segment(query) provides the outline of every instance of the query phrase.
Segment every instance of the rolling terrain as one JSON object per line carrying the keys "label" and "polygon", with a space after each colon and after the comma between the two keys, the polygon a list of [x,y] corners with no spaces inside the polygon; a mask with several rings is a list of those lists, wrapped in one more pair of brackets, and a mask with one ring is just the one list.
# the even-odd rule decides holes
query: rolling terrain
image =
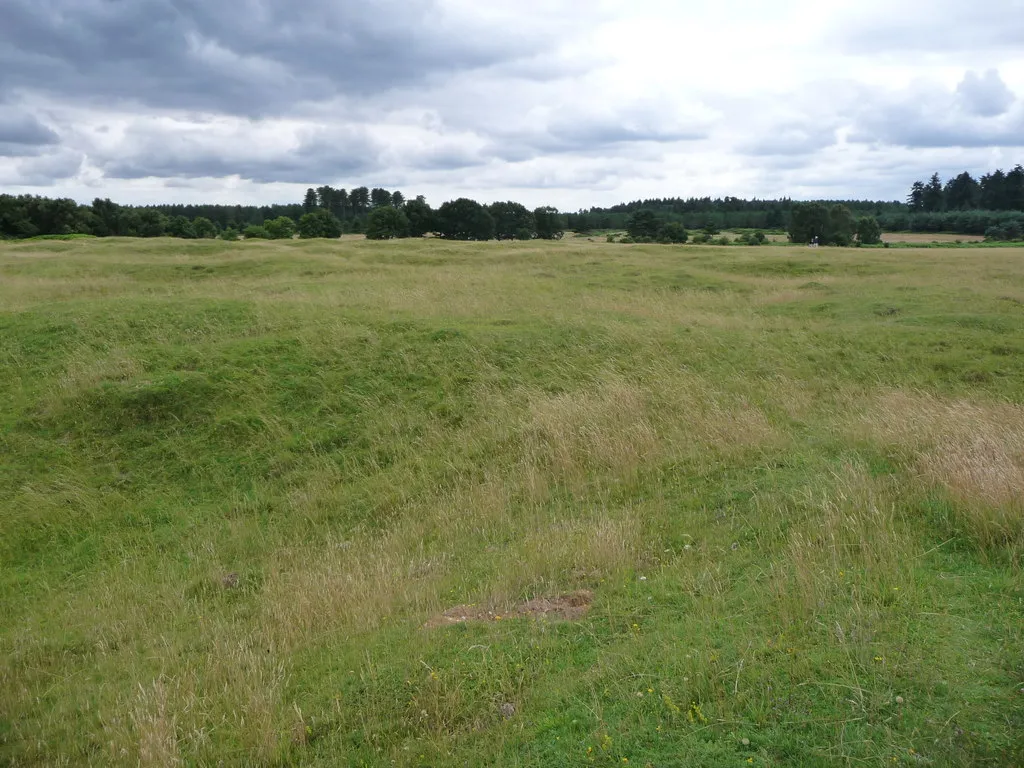
{"label": "rolling terrain", "polygon": [[1024,252],[1019,249],[811,249],[803,247],[630,246],[600,242],[292,241],[253,242],[99,239],[0,244],[0,763],[15,765],[756,765],[1024,765]]}

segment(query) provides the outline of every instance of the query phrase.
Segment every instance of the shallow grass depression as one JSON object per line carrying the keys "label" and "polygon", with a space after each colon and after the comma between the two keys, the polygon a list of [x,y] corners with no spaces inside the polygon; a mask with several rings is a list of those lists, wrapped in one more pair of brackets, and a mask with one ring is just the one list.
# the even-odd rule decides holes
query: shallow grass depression
{"label": "shallow grass depression", "polygon": [[844,249],[636,246],[602,242],[282,241],[225,243],[109,239],[0,245],[0,763],[12,765],[799,766],[864,765],[1024,765],[1024,262],[1021,249]]}

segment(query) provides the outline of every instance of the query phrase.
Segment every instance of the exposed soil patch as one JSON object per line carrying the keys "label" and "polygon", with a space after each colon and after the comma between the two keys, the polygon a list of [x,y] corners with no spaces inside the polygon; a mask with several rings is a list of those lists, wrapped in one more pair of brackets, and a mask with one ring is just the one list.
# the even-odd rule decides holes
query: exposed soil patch
{"label": "exposed soil patch", "polygon": [[424,624],[424,628],[431,629],[468,622],[490,622],[516,618],[529,617],[549,621],[572,621],[581,619],[588,613],[593,599],[593,594],[588,589],[552,598],[541,597],[535,598],[515,606],[504,612],[487,607],[473,604],[456,606],[431,619]]}

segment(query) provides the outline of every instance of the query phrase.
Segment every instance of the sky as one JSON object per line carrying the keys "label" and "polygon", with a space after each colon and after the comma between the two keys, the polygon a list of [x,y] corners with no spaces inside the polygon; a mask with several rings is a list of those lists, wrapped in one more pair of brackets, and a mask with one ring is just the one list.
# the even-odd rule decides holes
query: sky
{"label": "sky", "polygon": [[380,187],[426,197],[433,206],[463,195],[485,202],[508,199],[569,210],[652,197],[724,196],[902,200],[912,182],[938,172],[944,179],[965,170],[975,175],[1024,162],[1024,0],[719,0],[715,3],[659,0],[145,0],[0,0],[0,191],[136,204],[188,202],[257,204],[300,201],[308,186]]}

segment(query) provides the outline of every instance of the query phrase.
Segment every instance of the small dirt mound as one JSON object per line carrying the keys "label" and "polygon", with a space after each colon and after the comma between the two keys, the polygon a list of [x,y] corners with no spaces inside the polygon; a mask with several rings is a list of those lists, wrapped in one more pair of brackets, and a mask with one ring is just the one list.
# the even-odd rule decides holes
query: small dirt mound
{"label": "small dirt mound", "polygon": [[527,617],[550,621],[572,621],[581,619],[588,613],[593,599],[593,594],[588,589],[551,598],[543,597],[535,598],[515,606],[504,612],[487,607],[473,604],[456,606],[431,619],[424,624],[424,628],[431,629],[469,622],[488,622]]}

